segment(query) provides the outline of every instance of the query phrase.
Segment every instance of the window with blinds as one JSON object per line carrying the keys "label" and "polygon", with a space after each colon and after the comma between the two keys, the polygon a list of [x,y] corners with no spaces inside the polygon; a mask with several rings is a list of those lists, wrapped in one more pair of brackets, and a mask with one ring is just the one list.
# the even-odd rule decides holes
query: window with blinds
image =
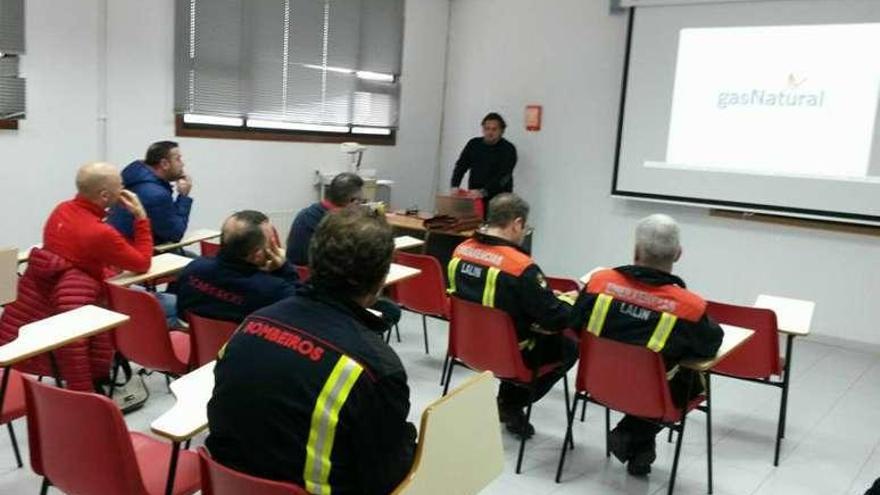
{"label": "window with blinds", "polygon": [[0,120],[22,119],[25,115],[25,79],[19,76],[19,59],[25,52],[24,31],[24,0],[0,0]]}
{"label": "window with blinds", "polygon": [[177,0],[175,110],[184,126],[208,126],[252,130],[365,135],[393,135],[398,125],[404,0]]}

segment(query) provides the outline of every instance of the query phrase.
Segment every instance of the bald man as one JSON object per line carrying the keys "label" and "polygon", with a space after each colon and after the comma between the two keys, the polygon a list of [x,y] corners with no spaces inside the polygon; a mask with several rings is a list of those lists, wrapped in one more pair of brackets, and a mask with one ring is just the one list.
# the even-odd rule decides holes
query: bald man
{"label": "bald man", "polygon": [[[43,242],[45,249],[67,260],[73,265],[99,281],[119,270],[128,270],[145,273],[150,268],[153,243],[150,222],[140,201],[136,195],[123,189],[121,176],[118,169],[112,164],[103,162],[94,162],[82,166],[77,172],[76,181],[77,194],[75,198],[61,203],[51,213],[44,227]],[[118,203],[135,217],[133,238],[131,242],[104,221],[109,208]]]}
{"label": "bald man", "polygon": [[223,223],[220,253],[214,258],[202,257],[189,264],[180,275],[177,299],[177,310],[180,315],[190,313],[209,318],[239,323],[252,312],[293,295],[298,285],[298,277],[293,265],[288,262],[279,246],[271,224],[266,216],[259,211],[245,210],[234,213]]}

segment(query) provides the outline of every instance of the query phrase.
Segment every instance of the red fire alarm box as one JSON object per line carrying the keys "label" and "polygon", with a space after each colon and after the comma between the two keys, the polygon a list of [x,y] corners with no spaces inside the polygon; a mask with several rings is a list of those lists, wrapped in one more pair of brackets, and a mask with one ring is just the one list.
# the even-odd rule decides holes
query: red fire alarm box
{"label": "red fire alarm box", "polygon": [[526,106],[525,119],[526,130],[533,132],[540,131],[542,118],[542,106],[538,105],[530,105]]}

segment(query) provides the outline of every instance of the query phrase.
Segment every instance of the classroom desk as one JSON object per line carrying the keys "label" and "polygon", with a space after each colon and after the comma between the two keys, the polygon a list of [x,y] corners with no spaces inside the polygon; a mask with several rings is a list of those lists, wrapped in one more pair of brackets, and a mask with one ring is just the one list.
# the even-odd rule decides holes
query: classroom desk
{"label": "classroom desk", "polygon": [[[389,224],[393,227],[399,229],[427,233],[428,229],[424,225],[425,219],[418,216],[407,215],[403,215],[395,213],[387,213],[386,218]],[[435,232],[452,235],[456,235],[462,237],[469,237],[473,235],[474,230],[459,231],[449,230],[438,230]]]}
{"label": "classroom desk", "polygon": [[17,269],[18,265],[17,261],[18,251],[14,248],[7,248],[5,249],[0,249],[0,305],[4,305],[15,301],[17,297],[17,286],[18,278]]}
{"label": "classroom desk", "polygon": [[708,359],[695,359],[685,360],[680,363],[681,367],[697,371],[707,371],[713,368],[733,351],[750,339],[755,331],[730,325],[722,324],[721,326],[724,331],[724,336],[720,347],[715,357]]}
{"label": "classroom desk", "polygon": [[128,321],[129,316],[92,305],[87,305],[79,308],[22,326],[16,339],[0,347],[0,367],[4,368],[3,380],[0,384],[0,410],[2,406],[9,379],[11,366],[32,357],[48,352],[50,362],[57,384],[61,385],[61,376],[52,351],[77,340],[87,338],[112,329]]}
{"label": "classroom desk", "polygon": [[168,439],[172,441],[172,454],[169,467],[169,473],[166,486],[166,494],[172,494],[181,442],[189,440],[208,427],[207,412],[207,404],[213,392],[214,384],[214,368],[217,361],[212,361],[170,383],[170,388],[176,400],[175,405],[150,424],[150,428],[153,433]]}
{"label": "classroom desk", "polygon": [[221,237],[221,232],[213,229],[199,229],[189,233],[188,233],[178,242],[161,244],[153,247],[156,253],[162,253],[200,242],[202,241]]}
{"label": "classroom desk", "polygon": [[385,281],[385,287],[387,287],[408,279],[412,278],[420,274],[422,270],[402,265],[396,263],[392,263]]}
{"label": "classroom desk", "polygon": [[28,248],[23,250],[19,250],[17,254],[17,260],[18,264],[28,263],[31,250],[35,247],[42,247],[42,244],[36,244]]}
{"label": "classroom desk", "polygon": [[425,242],[424,240],[419,239],[409,236],[403,235],[405,236],[399,236],[394,239],[395,246],[395,250],[404,250],[411,249],[424,246]]}
{"label": "classroom desk", "polygon": [[107,282],[115,285],[124,286],[128,286],[173,274],[180,271],[193,260],[190,258],[170,253],[163,253],[153,257],[150,269],[144,273],[137,273],[126,271],[108,279]]}

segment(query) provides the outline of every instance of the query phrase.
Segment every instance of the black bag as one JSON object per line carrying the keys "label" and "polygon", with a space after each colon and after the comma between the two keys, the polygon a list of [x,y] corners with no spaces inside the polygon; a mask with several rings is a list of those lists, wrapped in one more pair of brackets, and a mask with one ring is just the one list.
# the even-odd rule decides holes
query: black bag
{"label": "black bag", "polygon": [[147,401],[150,395],[143,378],[144,370],[140,370],[136,375],[132,372],[132,369],[128,360],[117,355],[114,366],[113,378],[118,377],[118,368],[122,369],[126,380],[122,383],[111,383],[110,392],[110,397],[116,404],[124,414],[142,408]]}

